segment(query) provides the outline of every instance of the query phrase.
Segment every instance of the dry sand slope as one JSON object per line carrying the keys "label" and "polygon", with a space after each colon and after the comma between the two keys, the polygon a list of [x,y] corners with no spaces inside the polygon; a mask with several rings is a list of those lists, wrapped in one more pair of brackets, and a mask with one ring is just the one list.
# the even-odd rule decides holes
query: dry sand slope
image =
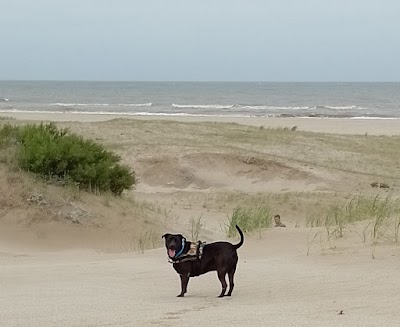
{"label": "dry sand slope", "polygon": [[[211,124],[175,124],[170,122],[140,121],[135,123],[120,120],[111,122],[85,123],[64,123],[74,131],[97,140],[118,152],[125,162],[134,166],[141,182],[133,193],[136,203],[108,197],[99,199],[87,194],[71,200],[73,196],[45,185],[47,205],[43,207],[27,204],[26,199],[37,185],[8,172],[0,165],[0,312],[0,326],[244,326],[400,326],[400,247],[388,242],[375,247],[350,238],[338,241],[333,249],[314,242],[307,256],[310,232],[303,217],[318,203],[323,203],[329,196],[366,188],[371,192],[370,182],[389,180],[392,191],[398,193],[400,188],[397,151],[397,139],[367,138],[353,139],[354,148],[345,146],[346,136],[324,138],[320,135],[286,133],[277,131],[284,139],[274,138],[274,132],[243,128],[233,125],[215,126]],[[244,246],[239,249],[239,262],[233,296],[219,299],[220,285],[215,272],[191,279],[186,298],[175,298],[180,290],[179,277],[167,261],[165,249],[147,250],[143,255],[131,250],[129,240],[138,238],[142,229],[152,226],[160,243],[162,232],[188,232],[189,218],[205,216],[200,238],[210,241],[226,238],[219,227],[239,201],[258,204],[259,198],[276,202],[287,228],[266,230],[262,235],[247,235]],[[298,126],[303,130],[361,134],[399,134],[399,122],[378,122],[379,128],[374,129],[371,122],[340,125],[330,120],[273,121],[273,125],[285,123]],[[69,212],[78,210],[87,213],[78,224],[53,217],[53,210]],[[164,209],[171,212],[170,216],[163,217]],[[267,149],[262,142],[271,140]]]}
{"label": "dry sand slope", "polygon": [[399,262],[400,257],[397,249],[389,248],[380,254],[379,259],[371,260],[367,249],[361,249],[336,255],[305,255],[305,248],[307,231],[302,229],[282,229],[267,231],[262,240],[248,240],[239,251],[240,260],[236,276],[236,287],[232,298],[217,298],[221,287],[214,272],[190,280],[188,295],[184,298],[175,298],[179,291],[179,278],[166,259],[166,252],[162,249],[152,250],[143,255],[135,254],[100,254],[93,252],[73,251],[54,253],[0,253],[1,270],[0,316],[1,326],[185,326],[191,325],[228,326],[399,326],[400,287],[398,282]]}

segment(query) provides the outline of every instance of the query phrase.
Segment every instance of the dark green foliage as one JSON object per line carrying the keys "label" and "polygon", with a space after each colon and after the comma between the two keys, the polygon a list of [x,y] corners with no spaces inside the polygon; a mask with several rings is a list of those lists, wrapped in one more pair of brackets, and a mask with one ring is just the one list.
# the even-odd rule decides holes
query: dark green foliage
{"label": "dark green foliage", "polygon": [[8,138],[13,137],[18,145],[17,154],[17,160],[18,164],[22,169],[33,172],[49,179],[66,180],[71,180],[79,185],[80,188],[92,191],[110,191],[116,195],[120,195],[124,189],[130,189],[135,182],[135,174],[126,166],[119,164],[120,157],[109,151],[105,150],[103,146],[96,143],[91,140],[85,140],[81,137],[73,134],[69,134],[68,129],[59,129],[53,124],[41,124],[39,125],[29,125],[22,127],[11,127],[5,126],[0,132],[0,141],[7,138],[1,136],[4,134]]}

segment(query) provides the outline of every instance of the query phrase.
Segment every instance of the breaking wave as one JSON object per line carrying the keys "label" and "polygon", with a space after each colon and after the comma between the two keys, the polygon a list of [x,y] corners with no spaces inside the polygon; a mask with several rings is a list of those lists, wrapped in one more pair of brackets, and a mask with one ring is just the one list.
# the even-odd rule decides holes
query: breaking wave
{"label": "breaking wave", "polygon": [[288,106],[266,105],[259,105],[237,104],[231,105],[209,104],[204,104],[200,105],[196,104],[174,104],[173,102],[172,107],[177,108],[182,108],[205,109],[236,109],[259,110],[362,110],[368,108],[363,108],[356,105],[327,106],[322,105],[310,106]]}
{"label": "breaking wave", "polygon": [[[50,106],[72,107],[100,107],[115,106],[115,104],[101,103],[51,103]],[[151,107],[153,103],[121,103],[117,105],[119,106],[124,107]]]}
{"label": "breaking wave", "polygon": [[177,104],[172,104],[172,107],[177,108],[185,108],[204,109],[230,109],[236,106],[234,105],[226,105],[212,104],[206,105],[208,104],[203,105],[189,104],[185,104],[181,105]]}
{"label": "breaking wave", "polygon": [[80,106],[85,107],[100,107],[109,106],[109,104],[95,103],[52,103],[49,105],[54,106],[71,107],[76,107]]}
{"label": "breaking wave", "polygon": [[248,112],[235,113],[231,112],[227,113],[198,113],[176,112],[148,112],[144,111],[140,112],[128,112],[106,111],[79,111],[35,110],[5,109],[0,109],[0,113],[6,114],[9,113],[55,114],[68,115],[66,114],[87,115],[99,115],[122,116],[164,116],[187,117],[221,117],[242,118],[255,117],[298,118],[326,118],[359,119],[380,119],[384,120],[386,119],[391,120],[396,119],[400,119],[399,117],[376,116],[378,115],[371,116],[367,114],[366,116],[355,116],[339,114],[307,114],[277,113],[273,114],[269,113],[257,114],[252,114]]}
{"label": "breaking wave", "polygon": [[354,105],[334,106],[323,106],[319,105],[315,106],[284,106],[264,105],[235,105],[236,107],[240,107],[244,109],[261,110],[325,110],[361,110],[368,109]]}
{"label": "breaking wave", "polygon": [[152,103],[137,103],[139,104],[133,103],[129,103],[125,104],[118,104],[119,106],[128,107],[151,107],[152,105]]}

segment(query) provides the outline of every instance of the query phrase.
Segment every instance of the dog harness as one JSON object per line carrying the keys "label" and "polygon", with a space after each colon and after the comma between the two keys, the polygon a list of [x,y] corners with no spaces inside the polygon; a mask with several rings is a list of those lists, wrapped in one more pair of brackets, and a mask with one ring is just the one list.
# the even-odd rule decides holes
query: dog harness
{"label": "dog harness", "polygon": [[186,240],[185,238],[182,238],[182,242],[181,249],[178,253],[175,254],[174,258],[178,258],[182,253],[184,249]]}
{"label": "dog harness", "polygon": [[168,257],[168,261],[173,264],[176,263],[184,263],[182,262],[201,260],[203,252],[203,249],[207,242],[203,242],[199,241],[197,243],[191,242],[190,248],[189,248],[188,252],[184,254],[182,253],[185,245],[185,241],[183,238],[182,243],[182,247],[180,251],[172,258]]}

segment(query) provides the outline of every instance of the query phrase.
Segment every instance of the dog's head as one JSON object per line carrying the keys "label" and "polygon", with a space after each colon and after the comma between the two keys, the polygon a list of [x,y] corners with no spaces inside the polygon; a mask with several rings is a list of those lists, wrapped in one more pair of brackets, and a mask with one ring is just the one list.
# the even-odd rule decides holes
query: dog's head
{"label": "dog's head", "polygon": [[171,234],[167,233],[162,236],[162,238],[165,238],[165,245],[167,249],[168,257],[173,258],[180,255],[184,248],[186,239],[180,234]]}

